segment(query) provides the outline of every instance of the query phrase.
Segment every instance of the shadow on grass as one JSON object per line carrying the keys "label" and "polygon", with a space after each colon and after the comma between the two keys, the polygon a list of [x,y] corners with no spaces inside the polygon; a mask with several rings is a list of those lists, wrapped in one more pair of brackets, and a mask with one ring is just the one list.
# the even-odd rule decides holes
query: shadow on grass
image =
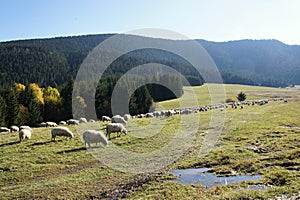
{"label": "shadow on grass", "polygon": [[67,150],[57,152],[57,154],[60,154],[69,153],[77,152],[82,151],[87,149],[85,147],[82,147],[78,148]]}
{"label": "shadow on grass", "polygon": [[31,146],[36,146],[43,145],[51,143],[51,141],[48,141],[44,142],[37,142],[32,144]]}
{"label": "shadow on grass", "polygon": [[19,144],[21,142],[17,141],[14,141],[16,142],[12,142],[4,144],[0,144],[0,147],[7,146],[16,145],[14,144]]}

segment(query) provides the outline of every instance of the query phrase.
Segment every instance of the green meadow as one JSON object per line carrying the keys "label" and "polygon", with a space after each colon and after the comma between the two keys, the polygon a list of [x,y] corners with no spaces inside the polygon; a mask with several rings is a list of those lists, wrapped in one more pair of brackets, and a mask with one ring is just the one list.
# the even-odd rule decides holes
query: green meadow
{"label": "green meadow", "polygon": [[[90,152],[103,149],[100,147],[94,147],[87,151],[75,126],[68,126],[75,134],[74,139],[66,139],[59,136],[55,142],[51,142],[51,128],[34,128],[31,140],[19,142],[17,133],[0,133],[0,199],[103,199],[114,198],[143,199],[267,199],[284,195],[288,197],[299,195],[300,185],[300,90],[238,85],[225,85],[221,87],[212,84],[184,89],[184,95],[178,100],[173,100],[156,103],[156,110],[171,109],[185,107],[211,104],[212,97],[223,103],[227,98],[235,99],[237,94],[242,91],[247,94],[247,100],[262,99],[285,98],[288,102],[271,100],[263,106],[257,105],[234,109],[230,107],[223,110],[218,109],[187,115],[188,119],[198,119],[196,130],[187,148],[176,159],[162,168],[146,173],[133,173],[109,166],[100,159],[96,159]],[[165,146],[169,145],[173,138],[178,136],[178,132],[194,127],[195,124],[188,120],[181,124],[183,118],[180,114],[168,118],[146,119],[132,119],[126,127],[129,133],[118,138],[114,132],[107,148],[115,146],[125,151],[141,154],[150,153]],[[170,174],[170,170],[179,169],[197,168],[210,167],[210,171],[219,176],[231,176],[237,174],[263,175],[257,182],[249,181],[210,188],[206,188],[202,185],[185,185],[171,181],[176,177]],[[200,150],[210,133],[215,127],[210,124],[213,116],[224,116],[223,123],[217,125],[222,131],[208,153],[202,154]],[[250,190],[249,186],[266,186],[266,190]],[[104,129],[106,123],[97,121],[99,128]],[[155,166],[155,160],[145,161]],[[173,147],[171,150],[180,152],[180,149]],[[86,124],[86,129],[96,125]],[[165,154],[173,155],[171,151]]]}

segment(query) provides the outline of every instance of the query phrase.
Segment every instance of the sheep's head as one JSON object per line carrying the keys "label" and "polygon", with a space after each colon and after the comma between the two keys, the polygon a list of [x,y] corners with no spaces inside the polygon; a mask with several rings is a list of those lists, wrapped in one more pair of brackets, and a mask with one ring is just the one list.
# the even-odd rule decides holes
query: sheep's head
{"label": "sheep's head", "polygon": [[128,132],[125,128],[121,131],[126,135],[128,134]]}

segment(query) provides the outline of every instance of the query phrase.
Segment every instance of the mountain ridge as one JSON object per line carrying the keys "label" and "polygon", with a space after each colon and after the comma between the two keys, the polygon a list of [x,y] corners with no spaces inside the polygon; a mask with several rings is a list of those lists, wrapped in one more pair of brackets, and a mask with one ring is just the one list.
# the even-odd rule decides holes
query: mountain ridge
{"label": "mountain ridge", "polygon": [[[16,82],[36,82],[41,85],[61,84],[66,81],[66,73],[74,77],[81,63],[88,53],[101,42],[115,34],[95,34],[79,36],[61,37],[0,42],[0,85],[4,86]],[[293,84],[300,84],[300,45],[289,45],[277,40],[272,39],[268,40],[253,40],[249,39],[220,42],[209,41],[201,39],[195,39],[207,51],[214,61],[222,74],[225,83],[238,83],[254,85],[261,85],[278,87]],[[163,61],[165,54],[160,53],[158,56]],[[144,54],[141,58],[147,60],[148,55]],[[183,63],[178,63],[173,68],[179,67]],[[171,41],[178,42],[176,39]],[[150,38],[156,40],[158,38]]]}

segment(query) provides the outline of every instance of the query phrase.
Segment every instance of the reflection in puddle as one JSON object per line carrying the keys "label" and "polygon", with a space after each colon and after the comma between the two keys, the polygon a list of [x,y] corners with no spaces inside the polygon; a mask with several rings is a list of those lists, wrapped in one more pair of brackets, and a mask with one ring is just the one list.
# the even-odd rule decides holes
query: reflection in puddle
{"label": "reflection in puddle", "polygon": [[212,173],[208,173],[209,168],[193,168],[189,169],[177,170],[171,171],[171,174],[178,176],[179,177],[173,181],[184,184],[200,184],[208,187],[209,188],[217,186],[231,184],[249,180],[256,181],[262,176],[260,175],[241,175],[226,177],[219,177],[215,175]]}

